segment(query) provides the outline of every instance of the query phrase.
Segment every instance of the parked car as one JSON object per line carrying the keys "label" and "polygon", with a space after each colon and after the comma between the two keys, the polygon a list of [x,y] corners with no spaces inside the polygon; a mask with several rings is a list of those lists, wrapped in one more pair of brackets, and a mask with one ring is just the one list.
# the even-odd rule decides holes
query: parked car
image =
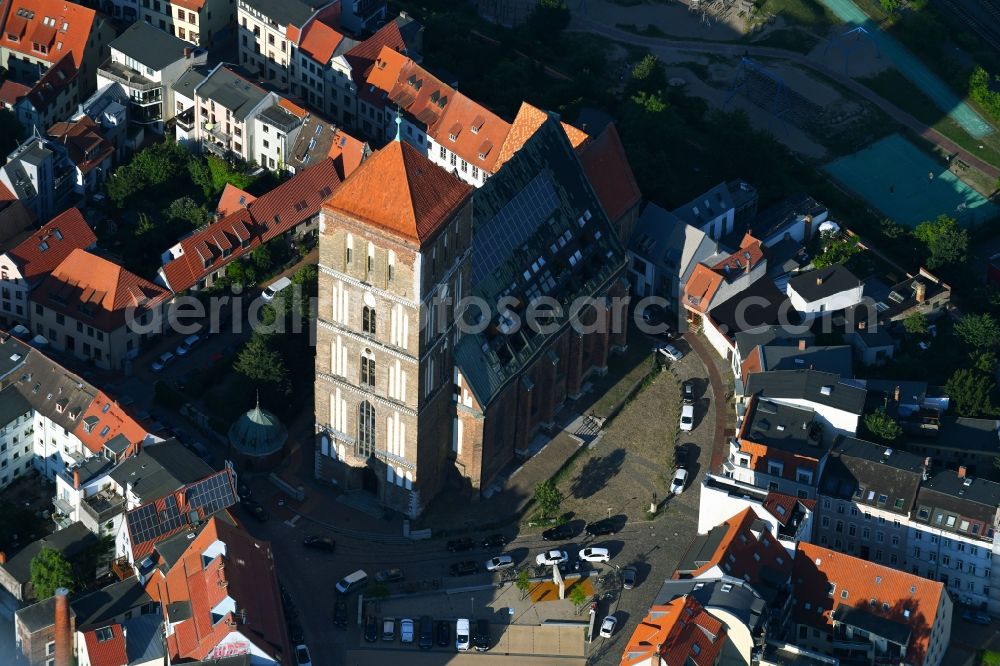
{"label": "parked car", "polygon": [[691,444],[682,444],[675,447],[674,456],[675,468],[687,468]]}
{"label": "parked car", "polygon": [[267,522],[270,517],[268,512],[257,502],[251,499],[249,499],[241,502],[245,510],[260,522]]}
{"label": "parked car", "polygon": [[405,577],[402,569],[398,568],[391,568],[377,571],[375,575],[375,580],[378,582],[389,583],[402,581]]}
{"label": "parked car", "polygon": [[295,647],[296,660],[297,666],[312,666],[311,657],[307,646],[303,644],[300,644]]}
{"label": "parked car", "polygon": [[473,643],[474,647],[477,652],[484,652],[490,650],[490,625],[488,620],[480,618],[477,622],[475,634],[473,638]]}
{"label": "parked car", "polygon": [[989,626],[991,623],[991,618],[987,613],[979,611],[965,610],[962,615],[963,619],[969,622],[985,626]]}
{"label": "parked car", "polygon": [[450,575],[455,576],[463,576],[478,573],[479,569],[479,565],[476,561],[464,561],[452,564],[449,568]]}
{"label": "parked car", "polygon": [[151,370],[155,373],[161,372],[170,364],[175,360],[175,355],[171,352],[165,352],[158,357],[151,365]]}
{"label": "parked car", "polygon": [[401,643],[408,644],[414,642],[414,621],[410,618],[405,618],[400,621],[400,637]]}
{"label": "parked car", "polygon": [[344,600],[339,600],[334,603],[333,620],[333,625],[340,627],[346,627],[348,623],[348,613],[347,604]]}
{"label": "parked car", "polygon": [[637,570],[633,567],[626,567],[621,570],[622,577],[623,589],[630,590],[634,588],[637,580]]}
{"label": "parked car", "polygon": [[419,633],[419,640],[418,645],[420,649],[431,649],[434,644],[434,624],[433,619],[429,616],[425,615],[420,618]]}
{"label": "parked car", "polygon": [[446,620],[441,620],[437,622],[436,631],[436,642],[438,647],[448,647],[451,643],[451,637],[450,622]]}
{"label": "parked car", "polygon": [[368,581],[367,573],[363,570],[357,570],[341,579],[335,586],[336,591],[342,595],[348,595],[366,586]]}
{"label": "parked car", "polygon": [[568,561],[568,556],[566,551],[558,550],[550,550],[536,555],[536,564],[540,566],[546,566],[557,565]]}
{"label": "parked car", "polygon": [[507,543],[506,537],[502,534],[493,534],[482,540],[482,549],[488,549],[503,548]]}
{"label": "parked car", "polygon": [[378,639],[378,624],[377,617],[373,615],[366,616],[365,625],[364,638],[366,642],[375,643]]}
{"label": "parked car", "polygon": [[692,404],[695,398],[694,393],[694,384],[692,380],[688,380],[682,383],[682,395],[684,402],[688,404]]}
{"label": "parked car", "polygon": [[383,641],[390,642],[395,640],[395,630],[396,626],[394,618],[384,618],[382,624],[382,632],[381,637]]}
{"label": "parked car", "polygon": [[617,617],[614,615],[608,615],[602,622],[600,630],[600,636],[603,638],[610,638],[613,634],[616,628],[617,622]]}
{"label": "parked car", "polygon": [[559,541],[574,537],[574,529],[568,524],[561,524],[553,527],[543,532],[542,535],[543,540],[550,541]]}
{"label": "parked car", "polygon": [[303,539],[303,544],[305,547],[330,552],[334,552],[335,548],[335,542],[332,538],[315,535],[309,535]]}
{"label": "parked car", "polygon": [[675,471],[670,487],[670,492],[675,495],[681,494],[683,491],[687,482],[688,476],[688,471],[685,469],[679,469]]}
{"label": "parked car", "polygon": [[470,620],[465,618],[459,618],[456,623],[456,635],[455,646],[458,651],[466,651],[469,649],[471,641],[470,632]]}
{"label": "parked car", "polygon": [[591,536],[615,535],[620,528],[619,521],[611,518],[606,518],[598,521],[586,524],[585,532]]}
{"label": "parked car", "polygon": [[272,301],[278,293],[292,284],[291,280],[285,276],[275,281],[270,285],[264,288],[261,294],[261,297],[268,302]]}
{"label": "parked car", "polygon": [[475,547],[474,541],[470,538],[463,538],[459,539],[454,539],[447,542],[447,550],[451,552],[458,552],[470,550]]}
{"label": "parked car", "polygon": [[196,345],[201,341],[201,337],[197,334],[193,334],[186,337],[176,349],[174,353],[178,356],[184,356]]}
{"label": "parked car", "polygon": [[685,431],[690,431],[693,429],[694,417],[694,407],[690,404],[683,404],[680,419],[680,430]]}
{"label": "parked car", "polygon": [[499,555],[488,560],[485,565],[486,571],[498,571],[514,567],[513,557],[506,555]]}
{"label": "parked car", "polygon": [[670,344],[664,344],[658,346],[655,351],[670,360],[675,362],[680,360],[685,355],[677,348]]}
{"label": "parked car", "polygon": [[580,550],[578,555],[580,560],[583,561],[595,563],[601,563],[610,561],[611,557],[610,552],[607,548],[595,547],[589,547]]}

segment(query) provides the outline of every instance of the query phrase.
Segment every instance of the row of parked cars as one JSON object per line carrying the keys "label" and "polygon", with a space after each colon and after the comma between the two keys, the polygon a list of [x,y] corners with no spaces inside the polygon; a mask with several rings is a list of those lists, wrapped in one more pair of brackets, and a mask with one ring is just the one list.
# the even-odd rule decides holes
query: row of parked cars
{"label": "row of parked cars", "polygon": [[161,372],[178,358],[186,355],[203,340],[201,334],[193,334],[184,338],[184,339],[173,352],[168,351],[160,355],[151,365],[151,370],[155,373]]}
{"label": "row of parked cars", "polygon": [[[418,624],[411,618],[398,619],[386,616],[380,620],[374,615],[367,615],[365,622],[364,638],[368,642],[395,642],[397,634],[401,643],[406,644],[416,643],[420,649],[430,649],[435,646],[445,648],[452,646],[452,623],[448,620],[435,620],[429,616],[421,616]],[[455,635],[454,646],[459,651],[467,651],[471,649],[482,652],[488,651],[491,646],[490,623],[484,619],[477,620],[475,630],[471,631],[472,623],[468,618],[460,618],[455,623]]]}

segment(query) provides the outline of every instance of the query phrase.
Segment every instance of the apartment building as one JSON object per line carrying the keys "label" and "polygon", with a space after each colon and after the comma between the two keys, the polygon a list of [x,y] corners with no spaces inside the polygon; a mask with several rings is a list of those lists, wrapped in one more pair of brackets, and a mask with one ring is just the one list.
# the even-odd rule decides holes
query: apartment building
{"label": "apartment building", "polygon": [[822,546],[857,556],[863,559],[904,570],[908,557],[907,549],[909,517],[923,477],[928,471],[927,461],[919,456],[850,437],[840,437],[830,452],[820,483],[814,534],[809,540]]}
{"label": "apartment building", "polygon": [[68,53],[47,69],[38,64],[11,59],[9,63],[13,68],[0,88],[0,108],[6,108],[14,112],[18,120],[28,133],[44,133],[48,127],[72,114],[81,99],[79,72],[74,64],[72,54]]}
{"label": "apartment building", "polygon": [[110,58],[102,63],[97,73],[97,86],[102,87],[111,83],[118,83],[127,92],[130,101],[129,121],[163,135],[166,123],[173,119],[176,109],[172,86],[189,68],[204,65],[207,58],[207,50],[194,50],[189,43],[145,22],[138,22],[133,24],[110,44]]}
{"label": "apartment building", "polygon": [[161,287],[145,280],[116,264],[82,249],[74,249],[41,283],[30,295],[32,332],[46,338],[53,348],[70,353],[79,359],[91,362],[97,367],[109,370],[127,370],[140,351],[143,341],[156,333],[161,309],[169,294]]}
{"label": "apartment building", "polygon": [[195,46],[210,46],[216,34],[232,23],[235,18],[235,7],[234,0],[139,0],[141,4],[138,9],[142,21]]}
{"label": "apartment building", "polygon": [[57,143],[36,133],[28,138],[7,156],[7,161],[0,169],[0,181],[15,198],[31,211],[38,220],[47,221],[68,207],[76,185],[76,165],[69,159],[68,151]]}
{"label": "apartment building", "polygon": [[310,21],[316,20],[334,32],[339,22],[342,2],[337,0],[239,0],[237,10],[240,62],[247,70],[255,72],[278,89],[289,90],[296,73],[294,59],[295,49],[305,28]]}
{"label": "apartment building", "polygon": [[254,142],[254,120],[259,113],[277,102],[277,96],[252,83],[236,70],[220,63],[194,89],[195,112],[194,116],[195,130],[195,139],[204,150],[224,158],[237,157],[249,162],[255,158],[252,153]]}
{"label": "apartment building", "polygon": [[0,255],[0,314],[9,321],[27,324],[29,320],[28,294],[60,263],[66,258],[73,249],[91,249],[97,244],[96,236],[78,209],[70,208],[54,218],[19,243]]}

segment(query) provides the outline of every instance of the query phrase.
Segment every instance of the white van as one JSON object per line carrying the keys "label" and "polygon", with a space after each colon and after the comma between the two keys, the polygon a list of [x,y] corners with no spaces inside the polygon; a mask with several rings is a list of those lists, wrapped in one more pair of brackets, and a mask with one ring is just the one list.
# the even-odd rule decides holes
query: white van
{"label": "white van", "polygon": [[270,303],[278,293],[292,284],[291,279],[284,277],[277,280],[262,290],[262,298]]}
{"label": "white van", "polygon": [[368,577],[365,571],[359,569],[340,580],[336,585],[337,592],[343,595],[347,595],[366,585]]}
{"label": "white van", "polygon": [[461,618],[457,620],[456,627],[456,649],[459,651],[468,651],[470,647],[470,619]]}

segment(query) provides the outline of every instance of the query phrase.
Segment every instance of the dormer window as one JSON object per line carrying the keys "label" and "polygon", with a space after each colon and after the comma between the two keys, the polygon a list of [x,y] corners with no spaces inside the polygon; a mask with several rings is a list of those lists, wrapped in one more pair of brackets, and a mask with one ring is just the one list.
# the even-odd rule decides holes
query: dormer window
{"label": "dormer window", "polygon": [[94,416],[89,416],[83,420],[83,426],[86,433],[91,433],[99,422],[98,417]]}

